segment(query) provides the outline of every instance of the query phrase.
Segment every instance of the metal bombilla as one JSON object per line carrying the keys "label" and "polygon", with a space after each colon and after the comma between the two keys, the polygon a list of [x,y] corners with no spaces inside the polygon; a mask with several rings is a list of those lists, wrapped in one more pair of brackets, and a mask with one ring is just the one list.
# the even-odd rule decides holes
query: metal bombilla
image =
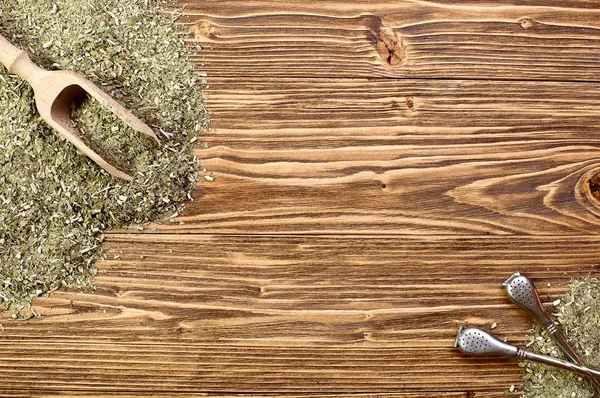
{"label": "metal bombilla", "polygon": [[544,355],[537,354],[509,344],[500,340],[486,331],[478,328],[461,326],[458,331],[457,337],[455,343],[455,347],[461,350],[463,353],[475,356],[490,356],[511,358],[517,360],[525,360],[544,364],[558,368],[572,371],[581,375],[588,377],[600,377],[600,371],[587,368],[580,365],[555,358]]}
{"label": "metal bombilla", "polygon": [[[545,311],[540,299],[537,291],[532,281],[518,272],[516,272],[502,284],[506,289],[507,294],[512,302],[527,312],[552,336],[555,341],[570,360],[578,364],[582,363],[581,359],[574,351],[564,335],[559,329],[557,323],[553,321]],[[584,374],[591,384],[594,390],[596,395],[600,397],[600,382],[589,375]]]}

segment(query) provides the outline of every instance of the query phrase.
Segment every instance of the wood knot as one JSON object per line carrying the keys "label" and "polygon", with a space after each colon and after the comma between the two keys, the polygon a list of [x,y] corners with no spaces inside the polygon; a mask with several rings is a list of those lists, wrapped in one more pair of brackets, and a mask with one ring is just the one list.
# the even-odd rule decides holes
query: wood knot
{"label": "wood knot", "polygon": [[405,51],[401,39],[393,29],[384,24],[381,18],[373,15],[366,19],[366,22],[372,36],[372,41],[382,60],[391,66],[396,66],[402,64],[405,58]]}
{"label": "wood knot", "polygon": [[518,20],[519,23],[523,29],[528,29],[534,26],[535,25],[535,21],[532,19],[528,17],[523,17]]}
{"label": "wood knot", "polygon": [[598,173],[591,177],[588,181],[588,185],[591,195],[597,199],[600,200],[600,173]]}
{"label": "wood knot", "polygon": [[400,39],[392,29],[383,25],[378,33],[378,40],[376,46],[378,52],[383,61],[392,66],[396,66],[402,63],[404,56],[404,50],[402,47]]}
{"label": "wood knot", "polygon": [[208,39],[213,39],[214,37],[215,27],[210,21],[206,20],[202,20],[191,26],[191,30],[194,35],[194,39],[197,41],[205,41]]}

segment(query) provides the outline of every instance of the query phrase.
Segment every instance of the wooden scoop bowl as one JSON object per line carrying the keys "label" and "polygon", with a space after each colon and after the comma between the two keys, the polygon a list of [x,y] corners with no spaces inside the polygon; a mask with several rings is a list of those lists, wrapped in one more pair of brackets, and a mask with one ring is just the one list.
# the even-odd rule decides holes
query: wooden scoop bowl
{"label": "wooden scoop bowl", "polygon": [[39,67],[32,62],[26,52],[14,46],[10,42],[0,35],[0,62],[5,65],[9,72],[17,75],[26,80],[33,88],[36,105],[39,113],[46,123],[69,141],[84,154],[113,176],[130,181],[134,178],[104,160],[101,156],[88,147],[80,138],[72,124],[70,115],[71,105],[76,97],[86,93],[97,100],[100,104],[111,111],[133,129],[160,142],[152,129],[91,82],[82,76],[72,71],[48,71]]}

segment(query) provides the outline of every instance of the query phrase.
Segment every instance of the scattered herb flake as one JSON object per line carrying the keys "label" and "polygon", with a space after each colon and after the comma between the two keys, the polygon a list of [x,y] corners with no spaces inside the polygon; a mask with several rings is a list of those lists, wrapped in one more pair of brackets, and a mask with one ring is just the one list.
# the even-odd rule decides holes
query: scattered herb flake
{"label": "scattered herb flake", "polygon": [[115,155],[124,167],[135,170],[135,181],[129,183],[112,177],[46,126],[36,111],[31,88],[21,79],[0,68],[0,304],[19,310],[30,305],[33,298],[49,293],[64,285],[93,288],[90,281],[95,274],[94,261],[100,257],[104,230],[134,224],[142,225],[179,212],[197,181],[196,173],[197,161],[191,152],[198,132],[208,127],[210,117],[204,106],[202,90],[206,84],[196,80],[193,64],[185,58],[186,50],[181,27],[173,28],[178,15],[159,0],[0,0],[0,33],[15,44],[28,51],[33,61],[48,69],[74,70],[90,79],[159,133],[161,144],[149,149],[106,112],[93,103],[83,101],[77,123],[88,142],[96,140],[99,150]]}
{"label": "scattered herb flake", "polygon": [[[600,368],[600,280],[593,278],[578,280],[572,280],[568,291],[560,300],[556,300],[555,316],[563,332],[574,349],[581,357],[585,365],[596,369]],[[587,381],[575,373],[550,367],[540,364],[527,362],[521,364],[525,369],[525,391],[523,396],[529,398],[593,398],[595,394]],[[564,359],[564,355],[548,334],[534,323],[533,333],[528,344],[529,349],[539,353],[559,357]]]}

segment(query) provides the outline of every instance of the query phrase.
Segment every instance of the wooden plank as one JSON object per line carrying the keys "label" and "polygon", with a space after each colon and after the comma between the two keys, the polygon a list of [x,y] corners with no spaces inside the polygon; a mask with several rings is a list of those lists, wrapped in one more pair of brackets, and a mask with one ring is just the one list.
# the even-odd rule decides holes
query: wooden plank
{"label": "wooden plank", "polygon": [[458,325],[464,323],[488,328],[497,321],[496,334],[513,342],[525,342],[530,320],[510,303],[499,284],[518,268],[536,281],[546,304],[559,295],[570,277],[597,272],[600,241],[589,237],[456,238],[238,237],[183,235],[117,235],[108,237],[109,259],[99,264],[96,294],[60,291],[34,303],[37,316],[26,322],[4,321],[0,342],[0,359],[3,365],[3,388],[54,391],[108,392],[293,394],[486,392],[499,394],[520,381],[520,369],[511,361],[500,359],[477,359],[463,356],[452,347]]}
{"label": "wooden plank", "polygon": [[[189,394],[175,393],[166,393],[152,394],[152,397],[169,398],[179,398],[185,396],[195,397],[220,398],[493,398],[506,398],[509,394],[491,394],[484,393],[466,392],[464,393],[442,393],[420,394],[381,394],[377,393],[371,394],[304,394],[300,395],[296,394],[262,394],[258,395],[240,394],[219,394],[193,393]],[[64,392],[48,391],[38,392],[9,390],[0,390],[1,397],[25,397],[30,398],[55,396],[75,398],[80,397],[112,397],[127,398],[148,397],[148,393],[140,392],[142,393],[113,393],[105,394],[101,392]]]}
{"label": "wooden plank", "polygon": [[[437,392],[439,393],[417,394],[382,394],[378,393],[368,394],[305,394],[301,395],[293,394],[262,394],[258,395],[238,394],[231,394],[181,393],[153,393],[151,397],[170,398],[179,398],[185,396],[193,397],[222,398],[496,398],[519,397],[519,393],[510,394],[506,392],[498,393],[482,393],[476,392],[454,393],[449,393]],[[127,398],[148,397],[148,392],[132,393],[124,393],[114,392],[105,394],[101,392],[88,392],[42,391],[38,392],[10,390],[0,390],[0,394],[4,397],[9,398],[23,397],[32,398],[54,396],[75,398],[82,397],[112,397]]]}
{"label": "wooden plank", "polygon": [[193,32],[188,40],[211,50],[195,58],[201,71],[212,77],[363,77],[567,80],[598,81],[600,74],[600,6],[597,2],[577,1],[531,1],[527,2],[497,1],[492,4],[473,0],[460,2],[404,0],[352,1],[333,0],[319,2],[318,6],[306,1],[273,2],[268,0],[203,2],[197,1],[190,4],[183,0],[179,3],[186,6],[186,16],[180,21],[192,27]]}
{"label": "wooden plank", "polygon": [[212,79],[209,105],[214,113],[214,130],[206,133],[197,154],[206,172],[216,178],[212,183],[202,179],[195,196],[196,200],[176,222],[157,227],[157,232],[182,233],[301,234],[557,234],[598,234],[600,227],[598,200],[591,194],[589,179],[599,171],[600,90],[597,85],[586,83],[324,79],[245,79]]}

